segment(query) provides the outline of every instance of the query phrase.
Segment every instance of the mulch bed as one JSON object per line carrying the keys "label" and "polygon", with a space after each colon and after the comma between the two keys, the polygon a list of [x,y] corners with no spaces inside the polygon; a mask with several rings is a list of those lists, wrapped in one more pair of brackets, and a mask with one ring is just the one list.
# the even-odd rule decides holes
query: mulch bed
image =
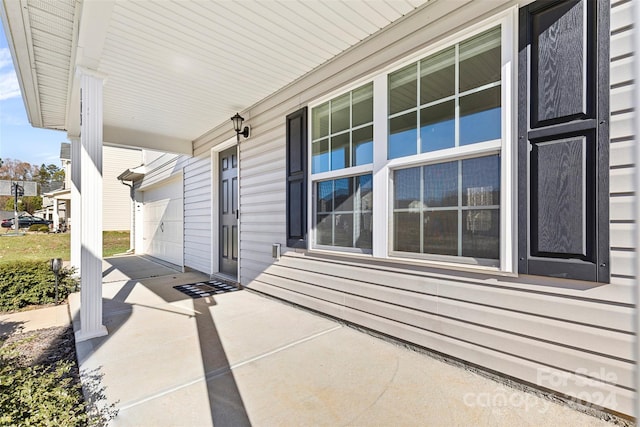
{"label": "mulch bed", "polygon": [[43,329],[35,331],[23,332],[19,329],[8,335],[0,337],[1,346],[17,345],[16,349],[20,355],[20,365],[27,366],[43,365],[49,367],[60,361],[67,361],[72,363],[72,372],[75,382],[79,383],[78,367],[75,348],[75,341],[73,328],[69,326],[67,327],[55,327]]}

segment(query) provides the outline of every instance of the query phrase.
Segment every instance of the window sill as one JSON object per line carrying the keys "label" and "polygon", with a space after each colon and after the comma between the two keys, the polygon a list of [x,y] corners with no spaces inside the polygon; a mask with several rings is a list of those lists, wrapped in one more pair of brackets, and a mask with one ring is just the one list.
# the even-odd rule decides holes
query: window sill
{"label": "window sill", "polygon": [[325,260],[340,263],[346,265],[356,265],[360,267],[367,264],[373,268],[388,271],[395,271],[412,274],[425,275],[441,274],[445,275],[455,273],[470,273],[479,274],[483,276],[492,276],[517,278],[519,274],[500,270],[499,267],[465,264],[441,261],[394,257],[384,258],[375,257],[371,254],[347,252],[343,252],[315,248],[304,251],[296,251],[299,255],[320,260]]}

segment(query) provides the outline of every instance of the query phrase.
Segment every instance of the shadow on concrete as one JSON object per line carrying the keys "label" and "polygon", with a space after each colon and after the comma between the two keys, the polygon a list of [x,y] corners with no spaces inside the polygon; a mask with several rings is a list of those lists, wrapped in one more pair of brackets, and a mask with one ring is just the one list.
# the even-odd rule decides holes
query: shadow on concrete
{"label": "shadow on concrete", "polygon": [[103,278],[107,277],[110,273],[116,270],[116,267],[112,265],[105,270],[103,270],[102,275]]}
{"label": "shadow on concrete", "polygon": [[[107,274],[123,274],[129,276],[137,276],[137,280],[127,280],[112,299],[103,298],[103,324],[107,327],[108,335],[90,340],[91,344],[86,352],[78,357],[82,360],[99,349],[128,322],[135,306],[166,312],[169,316],[177,314],[195,318],[204,378],[207,388],[211,420],[213,425],[251,426],[246,409],[233,374],[210,309],[216,302],[214,297],[193,299],[193,306],[194,311],[193,315],[156,306],[127,302],[128,298],[138,285],[147,289],[167,303],[189,300],[192,298],[166,284],[156,285],[157,277],[162,276],[162,280],[175,279],[175,285],[193,283],[180,278],[180,273],[158,264],[156,273],[169,273],[167,274],[152,274],[145,277],[139,276],[152,273],[149,260],[134,256],[128,257],[104,259],[110,265],[106,268]],[[73,325],[78,325],[77,313]],[[135,346],[137,342],[133,341],[131,345]],[[173,274],[172,278],[166,277]]]}
{"label": "shadow on concrete", "polygon": [[122,256],[103,258],[103,281],[108,282],[132,279],[143,279],[181,273],[179,267],[155,260],[151,257],[143,256],[130,255],[128,256]]}
{"label": "shadow on concrete", "polygon": [[229,362],[221,342],[216,325],[211,315],[210,307],[216,305],[214,297],[194,299],[194,306],[196,313],[196,320],[198,335],[200,343],[200,349],[210,405],[211,418],[214,426],[251,426],[250,422],[241,396],[231,370]]}

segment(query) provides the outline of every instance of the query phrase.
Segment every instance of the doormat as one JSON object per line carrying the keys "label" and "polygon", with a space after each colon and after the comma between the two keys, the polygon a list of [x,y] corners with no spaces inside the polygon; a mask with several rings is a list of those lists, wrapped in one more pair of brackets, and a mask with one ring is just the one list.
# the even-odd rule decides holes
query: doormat
{"label": "doormat", "polygon": [[239,290],[236,286],[216,280],[212,280],[207,282],[203,282],[174,286],[173,288],[195,299],[197,298],[206,297]]}

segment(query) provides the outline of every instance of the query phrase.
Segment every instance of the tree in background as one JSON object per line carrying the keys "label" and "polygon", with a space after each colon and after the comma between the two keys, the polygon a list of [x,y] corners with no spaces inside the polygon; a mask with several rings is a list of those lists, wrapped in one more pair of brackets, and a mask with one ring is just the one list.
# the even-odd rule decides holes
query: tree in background
{"label": "tree in background", "polygon": [[64,170],[53,164],[46,165],[43,163],[39,169],[37,181],[39,182],[42,193],[49,192],[63,187],[65,175]]}
{"label": "tree in background", "polygon": [[[37,210],[42,208],[42,196],[23,196],[18,199],[18,212],[26,211],[30,214],[33,214]],[[14,211],[14,199],[15,198],[11,197],[6,201],[4,209],[8,211]]]}
{"label": "tree in background", "polygon": [[37,166],[31,165],[30,163],[12,159],[2,159],[0,166],[0,179],[4,180],[25,181],[34,181],[38,176],[41,169]]}

